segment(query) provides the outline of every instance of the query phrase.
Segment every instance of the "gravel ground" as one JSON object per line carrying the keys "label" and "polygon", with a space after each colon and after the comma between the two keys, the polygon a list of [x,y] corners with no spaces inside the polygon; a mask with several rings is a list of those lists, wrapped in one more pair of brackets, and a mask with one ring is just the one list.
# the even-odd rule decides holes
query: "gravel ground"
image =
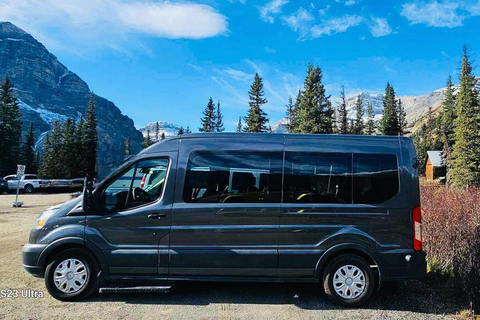
{"label": "gravel ground", "polygon": [[331,304],[318,286],[309,284],[210,283],[192,282],[179,283],[173,292],[166,294],[98,294],[85,301],[73,303],[64,303],[51,298],[45,289],[43,280],[30,276],[21,266],[21,247],[28,239],[28,235],[39,213],[49,206],[62,202],[70,197],[66,194],[33,195],[20,195],[25,204],[22,208],[11,208],[14,195],[0,195],[0,290],[15,289],[21,294],[26,289],[42,292],[43,298],[4,298],[0,293],[0,319],[128,319],[132,318],[139,319],[163,318],[168,319],[409,319],[444,319],[461,312],[465,307],[457,302],[453,302],[447,286],[444,281],[432,278],[420,281],[411,281],[385,284],[369,303],[360,309],[342,309]]}

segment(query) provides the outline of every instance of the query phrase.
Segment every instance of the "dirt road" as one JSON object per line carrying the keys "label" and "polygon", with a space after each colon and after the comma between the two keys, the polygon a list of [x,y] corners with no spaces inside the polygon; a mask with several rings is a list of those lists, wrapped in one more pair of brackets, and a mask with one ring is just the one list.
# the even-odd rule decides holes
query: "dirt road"
{"label": "dirt road", "polygon": [[[365,307],[356,310],[342,309],[331,304],[317,286],[300,284],[218,283],[179,283],[175,291],[168,294],[99,294],[85,301],[76,303],[64,303],[51,298],[45,288],[43,280],[30,276],[21,266],[21,247],[28,239],[28,234],[40,212],[52,205],[63,202],[69,197],[65,194],[34,195],[20,195],[25,204],[23,208],[11,208],[14,195],[0,195],[0,290],[15,289],[21,295],[23,290],[32,290],[44,293],[42,298],[25,297],[9,298],[0,297],[0,319],[152,319],[156,318],[169,319],[445,319],[445,315],[458,313],[463,309],[445,296],[447,288],[436,280],[412,281],[385,285]],[[23,291],[24,295],[33,291]]]}

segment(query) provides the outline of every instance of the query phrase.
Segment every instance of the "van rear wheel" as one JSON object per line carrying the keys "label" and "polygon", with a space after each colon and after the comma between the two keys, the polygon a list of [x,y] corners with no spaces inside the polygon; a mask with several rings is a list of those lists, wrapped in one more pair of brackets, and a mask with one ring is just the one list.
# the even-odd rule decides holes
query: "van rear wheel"
{"label": "van rear wheel", "polygon": [[323,277],[323,283],[325,292],[328,298],[335,304],[345,307],[357,307],[362,305],[368,301],[374,292],[375,283],[373,273],[368,263],[362,258],[356,255],[349,254],[347,255],[342,255],[332,260],[326,267]]}
{"label": "van rear wheel", "polygon": [[24,189],[26,193],[33,193],[34,189],[35,188],[31,185],[29,184],[25,186]]}
{"label": "van rear wheel", "polygon": [[99,271],[99,267],[96,260],[89,251],[81,248],[71,248],[60,252],[54,257],[48,265],[45,272],[45,282],[48,292],[56,299],[63,301],[78,301],[85,298],[98,291],[97,282],[97,276]]}

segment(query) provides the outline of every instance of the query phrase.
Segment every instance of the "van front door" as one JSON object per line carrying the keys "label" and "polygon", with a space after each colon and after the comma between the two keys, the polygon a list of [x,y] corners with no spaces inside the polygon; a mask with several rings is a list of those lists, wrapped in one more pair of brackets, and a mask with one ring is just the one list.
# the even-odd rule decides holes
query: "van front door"
{"label": "van front door", "polygon": [[[170,276],[259,276],[272,277],[276,276],[278,253],[277,249],[281,194],[282,152],[267,152],[246,150],[241,152],[242,145],[235,146],[241,151],[193,151],[187,145],[182,152],[179,168],[185,168],[177,181],[176,200],[173,209],[170,254]],[[226,140],[224,145],[216,142],[215,149],[221,150],[229,146]]]}
{"label": "van front door", "polygon": [[175,178],[175,170],[170,169],[176,162],[176,152],[161,157],[142,160],[132,164],[97,188],[94,195],[99,204],[96,214],[87,216],[85,234],[85,239],[100,247],[106,258],[110,274],[159,274],[168,275],[168,250],[173,192],[172,188]]}

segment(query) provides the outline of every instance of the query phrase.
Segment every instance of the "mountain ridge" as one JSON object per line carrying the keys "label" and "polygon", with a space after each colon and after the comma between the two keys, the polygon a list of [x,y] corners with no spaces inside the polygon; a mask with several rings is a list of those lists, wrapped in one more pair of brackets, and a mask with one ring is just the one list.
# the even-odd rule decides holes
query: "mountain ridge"
{"label": "mountain ridge", "polygon": [[[93,94],[86,82],[60,62],[57,57],[48,51],[46,47],[25,31],[9,22],[0,22],[0,78],[8,76],[14,85],[14,93],[19,100],[19,104],[22,115],[22,133],[25,133],[30,122],[34,122],[35,136],[38,141],[37,146],[41,151],[42,140],[50,129],[54,120],[64,120],[68,117],[75,119],[84,116],[90,94]],[[122,113],[120,109],[112,102],[100,96],[94,94],[98,121],[98,135],[99,139],[97,171],[100,178],[105,176],[119,164],[123,161],[124,142],[128,137],[132,143],[132,152],[137,152],[141,150],[142,135],[135,127],[132,119]]]}

